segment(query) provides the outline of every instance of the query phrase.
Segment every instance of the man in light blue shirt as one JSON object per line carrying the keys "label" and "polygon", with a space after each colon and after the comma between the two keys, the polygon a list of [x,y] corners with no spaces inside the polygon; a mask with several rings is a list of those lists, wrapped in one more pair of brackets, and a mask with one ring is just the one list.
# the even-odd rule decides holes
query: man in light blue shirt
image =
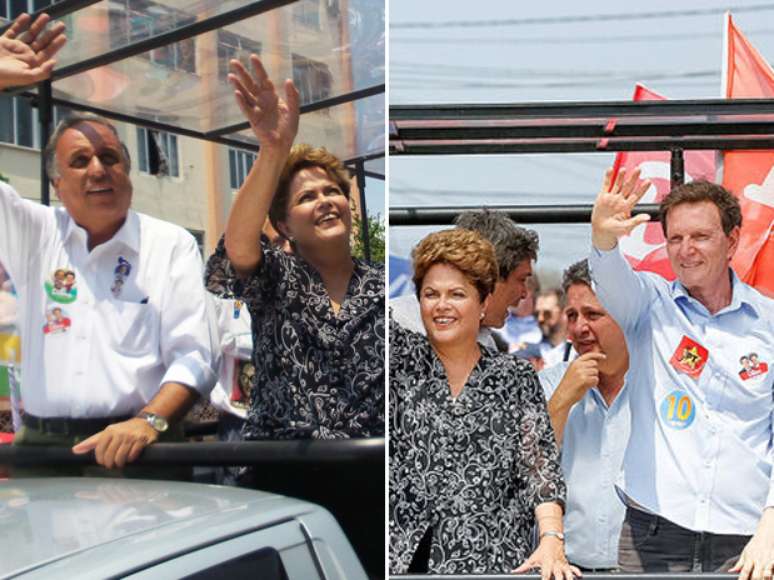
{"label": "man in light blue shirt", "polygon": [[639,182],[639,172],[620,176],[611,188],[609,171],[592,213],[592,253],[589,261],[599,300],[623,328],[630,354],[630,368],[627,378],[632,417],[631,434],[619,487],[628,506],[620,544],[620,564],[626,572],[740,571],[740,578],[771,576],[774,563],[774,485],[772,481],[772,433],[774,373],[767,370],[753,376],[743,374],[740,359],[753,353],[768,365],[774,358],[774,302],[740,281],[728,266],[740,240],[741,212],[737,199],[720,186],[705,182],[685,184],[672,191],[661,204],[661,220],[667,241],[666,249],[677,280],[671,283],[653,274],[634,272],[616,247],[618,238],[649,218],[642,215],[631,217],[631,210],[651,184]]}
{"label": "man in light blue shirt", "polygon": [[545,392],[553,428],[562,451],[562,468],[568,488],[565,522],[566,553],[569,561],[586,571],[601,572],[618,568],[618,544],[625,509],[613,486],[620,472],[629,435],[630,421],[624,379],[630,361],[622,330],[598,301],[592,289],[587,259],[570,266],[565,272],[562,285],[566,299],[565,312],[568,337],[579,356],[573,362],[563,362],[539,372],[539,378]]}

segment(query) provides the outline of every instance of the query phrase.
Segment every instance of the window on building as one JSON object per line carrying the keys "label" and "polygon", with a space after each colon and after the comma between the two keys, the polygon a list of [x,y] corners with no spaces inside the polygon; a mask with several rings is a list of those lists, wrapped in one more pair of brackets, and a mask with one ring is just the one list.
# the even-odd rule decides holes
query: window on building
{"label": "window on building", "polygon": [[40,148],[39,139],[37,110],[31,106],[27,99],[0,94],[0,141],[33,148]]}
{"label": "window on building", "polygon": [[246,63],[250,54],[254,53],[259,56],[261,55],[262,46],[261,42],[255,41],[233,33],[223,30],[218,30],[217,34],[218,68],[220,78],[225,80],[229,72],[229,60],[236,59]]}
{"label": "window on building", "polygon": [[320,7],[318,2],[302,1],[300,2],[296,2],[293,6],[293,18],[295,22],[315,30],[320,30]]}
{"label": "window on building", "polygon": [[[110,5],[109,18],[112,42],[114,47],[123,46],[192,24],[196,21],[196,16],[147,0],[111,0]],[[174,70],[180,70],[192,73],[196,73],[195,48],[195,38],[193,37],[143,53],[137,56],[163,67]]]}
{"label": "window on building", "polygon": [[333,77],[329,68],[326,64],[306,58],[296,54],[292,54],[293,76],[293,82],[300,92],[301,102],[305,104],[315,102],[329,98],[332,93]]}
{"label": "window on building", "polygon": [[256,159],[256,155],[248,151],[230,148],[229,151],[229,164],[230,186],[232,190],[236,190],[241,187],[249,171]]}
{"label": "window on building", "polygon": [[180,177],[179,167],[178,144],[177,136],[166,132],[152,130],[137,126],[138,154],[138,165],[139,171],[154,175]]}

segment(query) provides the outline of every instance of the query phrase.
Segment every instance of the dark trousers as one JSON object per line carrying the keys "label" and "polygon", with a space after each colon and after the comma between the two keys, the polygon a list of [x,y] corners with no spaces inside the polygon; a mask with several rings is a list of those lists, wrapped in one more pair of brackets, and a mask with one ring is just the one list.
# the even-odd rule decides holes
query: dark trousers
{"label": "dark trousers", "polygon": [[705,532],[695,532],[679,526],[661,517],[628,507],[622,529],[619,545],[619,564],[621,572],[630,573],[652,573],[727,572],[736,562],[751,536],[713,534]]}

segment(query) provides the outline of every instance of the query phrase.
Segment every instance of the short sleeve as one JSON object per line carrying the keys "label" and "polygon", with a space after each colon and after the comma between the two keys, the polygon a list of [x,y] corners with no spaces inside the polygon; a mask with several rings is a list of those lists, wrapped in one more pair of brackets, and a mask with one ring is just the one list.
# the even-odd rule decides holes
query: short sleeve
{"label": "short sleeve", "polygon": [[264,236],[261,240],[262,260],[254,272],[247,277],[238,276],[229,258],[225,248],[224,237],[221,237],[215,251],[208,260],[205,273],[205,285],[210,292],[221,298],[228,299],[240,299],[254,306],[258,306],[275,298],[279,290],[281,281],[286,277],[293,266],[291,257],[281,250],[272,246]]}

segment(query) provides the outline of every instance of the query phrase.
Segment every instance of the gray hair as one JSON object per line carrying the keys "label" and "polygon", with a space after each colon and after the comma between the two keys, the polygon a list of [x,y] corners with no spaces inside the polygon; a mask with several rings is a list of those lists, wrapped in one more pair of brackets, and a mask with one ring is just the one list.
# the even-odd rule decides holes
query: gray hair
{"label": "gray hair", "polygon": [[59,177],[56,156],[56,149],[58,142],[66,130],[85,122],[97,123],[107,127],[116,137],[120,144],[124,160],[126,170],[127,174],[131,168],[131,158],[127,147],[120,137],[115,126],[108,119],[89,113],[74,113],[63,120],[59,122],[49,139],[44,149],[45,168],[50,180]]}
{"label": "gray hair", "polygon": [[587,258],[582,260],[571,265],[563,272],[562,288],[566,297],[568,289],[573,285],[578,284],[584,284],[593,289],[589,267]]}
{"label": "gray hair", "polygon": [[476,231],[485,239],[492,243],[495,249],[499,277],[504,280],[525,260],[537,260],[539,245],[539,240],[536,232],[517,226],[506,214],[485,209],[478,211],[470,211],[459,214],[455,220],[455,225],[460,228]]}

